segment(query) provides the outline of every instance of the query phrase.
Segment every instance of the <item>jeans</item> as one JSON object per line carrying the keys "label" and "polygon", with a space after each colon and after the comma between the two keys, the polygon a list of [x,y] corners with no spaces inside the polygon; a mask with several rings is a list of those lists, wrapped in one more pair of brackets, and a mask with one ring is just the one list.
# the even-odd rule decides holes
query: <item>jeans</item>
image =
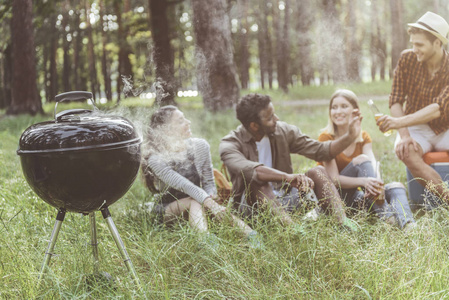
{"label": "jeans", "polygon": [[[297,188],[292,188],[291,190],[287,191],[283,189],[278,190],[273,188],[273,193],[275,194],[276,198],[279,203],[286,211],[290,212],[294,212],[295,210],[313,208],[318,205],[318,201],[315,194],[312,190],[307,193],[299,192]],[[247,201],[245,193],[241,197],[238,209],[239,213],[244,217],[252,217],[256,212],[254,207],[249,205]],[[257,203],[254,204],[257,205]]]}
{"label": "jeans", "polygon": [[[405,188],[401,185],[392,183],[385,185],[385,200],[382,205],[377,203],[371,198],[365,199],[363,190],[357,188],[347,189],[341,189],[341,196],[347,206],[358,209],[363,208],[384,220],[394,216],[398,225],[402,229],[408,222],[415,222],[408,201]],[[366,161],[358,165],[354,165],[351,161],[339,174],[350,177],[376,177],[374,169],[370,161]]]}

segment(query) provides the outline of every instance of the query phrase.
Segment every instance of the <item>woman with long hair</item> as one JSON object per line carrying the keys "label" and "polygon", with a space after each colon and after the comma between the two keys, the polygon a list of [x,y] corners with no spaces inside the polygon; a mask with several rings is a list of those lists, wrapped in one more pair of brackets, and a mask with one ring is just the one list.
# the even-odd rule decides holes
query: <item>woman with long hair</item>
{"label": "woman with long hair", "polygon": [[[380,177],[378,165],[372,149],[372,140],[369,134],[362,130],[360,134],[349,147],[330,161],[320,162],[325,168],[341,191],[341,195],[347,206],[357,209],[365,209],[391,224],[397,224],[401,229],[406,226],[415,227],[415,222],[408,201],[405,188],[400,182],[385,184]],[[357,96],[351,90],[341,89],[335,92],[330,99],[328,125],[322,132],[317,140],[324,141],[336,139],[347,132],[353,109],[360,109]]]}
{"label": "woman with long hair", "polygon": [[215,235],[209,234],[205,211],[211,212],[215,219],[222,220],[229,216],[233,225],[239,228],[248,241],[251,248],[262,248],[261,236],[238,218],[226,212],[226,208],[215,201],[217,193],[213,173],[209,144],[204,139],[193,138],[190,129],[190,122],[179,109],[174,106],[164,106],[154,112],[151,118],[144,151],[143,170],[148,188],[153,192],[156,204],[154,210],[164,222],[169,223],[180,217],[188,218],[190,226],[209,240],[216,240]]}

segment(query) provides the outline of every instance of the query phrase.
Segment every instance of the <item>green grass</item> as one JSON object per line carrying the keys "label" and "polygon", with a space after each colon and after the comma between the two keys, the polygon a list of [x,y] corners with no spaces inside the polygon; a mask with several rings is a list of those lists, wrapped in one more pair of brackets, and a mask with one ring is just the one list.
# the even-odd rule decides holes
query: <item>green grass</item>
{"label": "green grass", "polygon": [[[112,287],[99,284],[90,287],[85,284],[85,277],[93,272],[88,217],[69,212],[63,223],[55,249],[57,256],[52,257],[49,270],[40,288],[36,286],[37,278],[55,219],[57,210],[36,197],[24,179],[16,152],[20,135],[29,125],[53,118],[49,116],[0,117],[0,299],[7,299],[223,299],[443,299],[449,296],[448,281],[449,213],[443,209],[419,218],[417,230],[407,234],[363,214],[354,216],[361,226],[361,232],[353,234],[341,231],[327,216],[306,225],[306,234],[302,236],[293,235],[281,228],[277,220],[267,215],[261,216],[250,224],[263,235],[266,251],[248,250],[240,235],[231,227],[210,222],[211,230],[222,240],[220,250],[215,252],[199,247],[197,237],[185,222],[180,222],[169,228],[157,224],[139,205],[151,200],[151,196],[144,186],[139,176],[127,194],[110,208],[114,220],[136,269],[143,288],[139,291],[131,278],[103,219],[97,212],[100,270],[110,273],[115,280]],[[184,105],[185,115],[192,120],[192,130],[196,136],[207,138],[211,146],[214,167],[220,167],[218,148],[219,139],[237,126],[233,111],[213,114]],[[378,131],[365,103],[362,101],[363,125],[375,141],[374,152],[381,161],[384,180],[406,182],[405,168],[395,157],[392,150],[394,137],[385,137]],[[327,106],[301,107],[285,107],[276,102],[276,110],[281,119],[295,124],[312,137],[316,138],[327,119]],[[153,110],[150,106],[125,103],[114,112],[127,116],[142,129]],[[316,163],[294,155],[294,166],[296,171],[305,171]],[[377,101],[381,110],[388,112],[387,101]],[[320,95],[320,99],[328,98],[333,89],[326,95]],[[52,114],[51,105],[45,109]],[[295,215],[295,219],[300,220],[301,215]]]}

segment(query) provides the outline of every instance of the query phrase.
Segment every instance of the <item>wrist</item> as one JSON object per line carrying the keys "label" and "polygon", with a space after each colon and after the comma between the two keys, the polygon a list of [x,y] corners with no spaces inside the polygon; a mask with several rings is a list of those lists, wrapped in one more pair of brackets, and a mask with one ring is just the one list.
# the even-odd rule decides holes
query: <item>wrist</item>
{"label": "wrist", "polygon": [[400,134],[401,139],[409,138],[410,136],[410,134],[407,128],[406,127],[402,127],[404,128],[398,129],[399,136]]}
{"label": "wrist", "polygon": [[405,128],[408,127],[410,116],[411,115],[405,115],[397,118],[398,122],[398,127],[397,129]]}

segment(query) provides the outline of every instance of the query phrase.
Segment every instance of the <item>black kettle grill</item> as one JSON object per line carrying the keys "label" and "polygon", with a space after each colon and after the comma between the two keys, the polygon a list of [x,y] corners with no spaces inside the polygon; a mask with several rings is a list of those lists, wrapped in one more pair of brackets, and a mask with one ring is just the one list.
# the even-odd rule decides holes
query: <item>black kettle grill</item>
{"label": "black kettle grill", "polygon": [[54,114],[54,120],[35,124],[27,128],[21,135],[17,153],[20,157],[22,167],[25,178],[31,187],[42,200],[59,209],[39,277],[39,281],[42,279],[50,260],[66,211],[82,213],[89,216],[91,227],[91,244],[93,248],[94,264],[94,273],[98,273],[98,256],[95,217],[95,211],[100,210],[118,247],[124,261],[134,280],[139,284],[138,278],[132,263],[110,214],[108,207],[122,197],[129,190],[137,175],[140,164],[140,145],[142,141],[131,122],[122,117],[106,115],[98,110],[92,100],[93,110],[81,109],[71,109],[55,114],[58,102],[92,99],[92,92],[75,91],[57,95]]}

